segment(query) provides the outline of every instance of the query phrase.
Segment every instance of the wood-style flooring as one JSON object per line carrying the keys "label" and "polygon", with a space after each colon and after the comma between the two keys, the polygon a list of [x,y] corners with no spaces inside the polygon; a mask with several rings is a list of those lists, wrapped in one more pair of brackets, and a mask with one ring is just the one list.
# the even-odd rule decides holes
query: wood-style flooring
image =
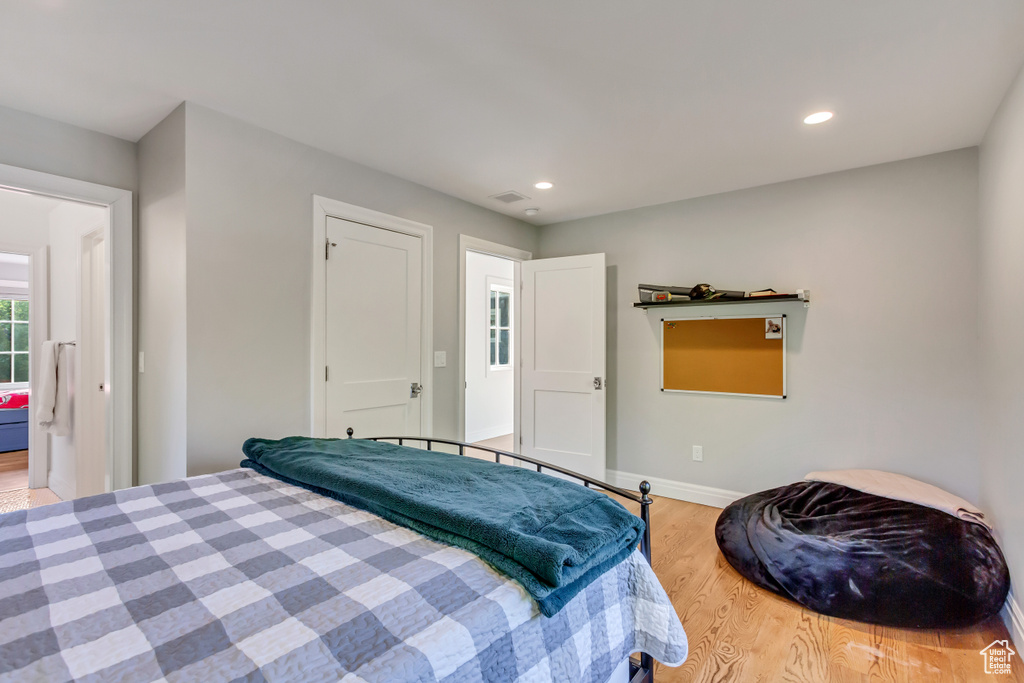
{"label": "wood-style flooring", "polygon": [[[505,451],[510,452],[516,452],[513,446],[513,433],[501,436],[490,439],[477,442],[473,444]],[[494,456],[488,456],[492,458]]]}
{"label": "wood-style flooring", "polygon": [[[1010,638],[998,617],[973,628],[949,631],[912,630],[880,627],[819,615],[760,588],[742,578],[721,556],[714,537],[714,528],[720,509],[658,497],[652,507],[652,566],[676,608],[689,640],[689,658],[680,668],[656,667],[656,683],[683,682],[806,683],[889,681],[914,682],[1024,681],[1024,665],[1018,656],[1012,659],[1012,676],[985,675],[981,650],[994,640]],[[636,514],[640,506],[623,501]]]}
{"label": "wood-style flooring", "polygon": [[28,450],[0,453],[0,492],[28,487]]}

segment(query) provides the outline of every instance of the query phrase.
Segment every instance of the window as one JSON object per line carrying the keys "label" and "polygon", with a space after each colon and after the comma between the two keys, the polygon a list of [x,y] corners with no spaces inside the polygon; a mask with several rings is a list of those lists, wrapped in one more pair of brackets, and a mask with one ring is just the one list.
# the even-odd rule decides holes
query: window
{"label": "window", "polygon": [[27,383],[29,379],[29,305],[27,301],[7,299],[0,299],[0,385],[15,383]]}
{"label": "window", "polygon": [[491,369],[511,368],[512,359],[511,342],[512,338],[511,317],[511,288],[500,285],[490,285],[489,297],[489,364]]}

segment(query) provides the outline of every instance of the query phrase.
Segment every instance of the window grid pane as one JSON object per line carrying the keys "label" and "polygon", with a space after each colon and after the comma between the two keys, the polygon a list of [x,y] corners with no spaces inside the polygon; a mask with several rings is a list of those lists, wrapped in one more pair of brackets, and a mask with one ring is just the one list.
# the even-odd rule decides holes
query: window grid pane
{"label": "window grid pane", "polygon": [[5,299],[0,301],[0,321],[10,321],[12,316],[12,301]]}
{"label": "window grid pane", "polygon": [[12,336],[13,342],[13,350],[17,352],[29,352],[29,327],[27,323],[13,323],[13,332]]}
{"label": "window grid pane", "polygon": [[490,314],[489,325],[489,365],[493,368],[505,368],[511,366],[511,292],[493,285],[489,292],[489,310]]}
{"label": "window grid pane", "polygon": [[29,319],[29,305],[28,301],[20,300],[15,300],[13,303],[13,320],[27,322]]}
{"label": "window grid pane", "polygon": [[499,365],[509,365],[509,351],[510,347],[509,342],[509,329],[502,329],[500,332],[498,354]]}
{"label": "window grid pane", "polygon": [[11,383],[11,369],[12,361],[10,353],[0,353],[0,383]]}
{"label": "window grid pane", "polygon": [[509,319],[509,302],[510,294],[503,292],[499,292],[498,304],[499,308],[499,326],[503,328],[508,328],[510,324]]}
{"label": "window grid pane", "polygon": [[15,353],[13,356],[13,382],[29,382],[29,353]]}

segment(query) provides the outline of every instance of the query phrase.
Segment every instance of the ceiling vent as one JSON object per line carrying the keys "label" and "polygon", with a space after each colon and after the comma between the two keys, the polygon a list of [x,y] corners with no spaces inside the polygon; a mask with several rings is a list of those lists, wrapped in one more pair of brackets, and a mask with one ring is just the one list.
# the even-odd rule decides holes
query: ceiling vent
{"label": "ceiling vent", "polygon": [[499,194],[493,195],[489,198],[497,200],[506,204],[509,204],[530,198],[515,191],[508,191]]}

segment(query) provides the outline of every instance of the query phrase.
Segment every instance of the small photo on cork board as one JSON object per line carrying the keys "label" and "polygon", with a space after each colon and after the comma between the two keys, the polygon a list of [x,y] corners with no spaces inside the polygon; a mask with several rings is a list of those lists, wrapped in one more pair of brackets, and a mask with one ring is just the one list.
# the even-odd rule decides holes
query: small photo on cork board
{"label": "small photo on cork board", "polygon": [[786,398],[786,319],[784,315],[760,315],[731,317],[662,319],[662,390],[667,391]]}

